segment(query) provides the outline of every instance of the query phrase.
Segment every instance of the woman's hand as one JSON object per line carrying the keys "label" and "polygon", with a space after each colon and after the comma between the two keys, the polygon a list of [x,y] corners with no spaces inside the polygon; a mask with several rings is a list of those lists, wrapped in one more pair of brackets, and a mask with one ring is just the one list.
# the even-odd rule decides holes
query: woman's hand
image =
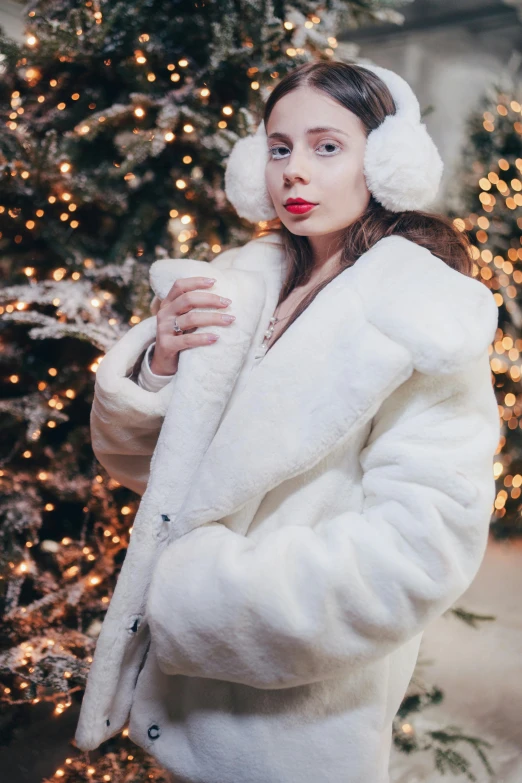
{"label": "woman's hand", "polygon": [[[219,336],[209,332],[193,333],[197,327],[215,324],[230,324],[236,316],[221,313],[214,310],[208,312],[192,311],[196,307],[223,308],[228,306],[231,300],[224,299],[218,295],[194,290],[198,288],[211,287],[216,279],[201,277],[189,277],[176,280],[166,297],[162,300],[157,315],[157,327],[156,342],[151,363],[151,371],[158,375],[172,375],[178,370],[179,351],[215,342]],[[183,334],[174,332],[174,320],[176,316],[179,327],[183,330]]]}

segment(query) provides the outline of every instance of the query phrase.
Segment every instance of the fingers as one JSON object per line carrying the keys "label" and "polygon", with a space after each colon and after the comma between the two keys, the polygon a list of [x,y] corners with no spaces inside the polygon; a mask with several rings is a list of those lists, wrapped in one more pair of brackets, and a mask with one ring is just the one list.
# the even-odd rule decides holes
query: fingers
{"label": "fingers", "polygon": [[181,315],[194,308],[213,308],[218,310],[222,310],[230,305],[231,300],[214,294],[192,291],[182,293],[170,302],[166,303],[165,308],[171,313],[175,315]]}
{"label": "fingers", "polygon": [[[176,280],[166,297],[162,301],[157,314],[157,327],[156,344],[154,354],[155,366],[163,368],[162,374],[167,374],[165,368],[173,366],[177,354],[185,349],[209,344],[217,341],[219,336],[211,332],[201,332],[195,333],[198,327],[216,325],[231,325],[235,319],[234,315],[220,312],[231,304],[231,300],[204,290],[212,287],[215,280],[202,277],[190,277]],[[177,333],[174,329],[175,318],[183,333]]]}
{"label": "fingers", "polygon": [[190,277],[186,278],[180,278],[175,281],[169,292],[163,301],[166,302],[172,301],[182,294],[188,291],[192,291],[199,288],[209,288],[213,286],[215,282],[215,278],[197,277]]}
{"label": "fingers", "polygon": [[190,310],[185,313],[177,315],[170,312],[164,311],[160,319],[163,328],[175,334],[174,321],[175,317],[179,327],[184,331],[193,330],[201,326],[220,325],[230,325],[235,319],[234,314],[228,314],[211,311],[198,311]]}

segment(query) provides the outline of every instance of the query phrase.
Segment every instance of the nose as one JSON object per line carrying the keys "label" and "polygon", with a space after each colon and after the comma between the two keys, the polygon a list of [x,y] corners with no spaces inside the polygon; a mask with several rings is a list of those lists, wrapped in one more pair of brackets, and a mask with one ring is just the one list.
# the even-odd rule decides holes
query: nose
{"label": "nose", "polygon": [[283,176],[285,183],[289,185],[298,180],[307,183],[310,177],[307,164],[305,158],[305,154],[297,151],[295,146],[283,171]]}

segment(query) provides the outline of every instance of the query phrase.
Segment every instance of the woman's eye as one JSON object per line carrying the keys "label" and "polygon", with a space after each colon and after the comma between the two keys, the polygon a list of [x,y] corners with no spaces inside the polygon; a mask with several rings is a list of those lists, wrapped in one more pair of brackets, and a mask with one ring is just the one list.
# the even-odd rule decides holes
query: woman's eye
{"label": "woman's eye", "polygon": [[276,150],[287,149],[287,148],[280,146],[274,146],[269,149],[269,151],[273,158],[273,154]]}
{"label": "woman's eye", "polygon": [[[288,150],[288,147],[281,145],[271,147],[269,151],[271,155],[272,159],[277,160],[283,159],[280,157],[274,157],[273,153],[277,150]],[[316,148],[318,149],[322,147],[327,147],[340,149],[340,145],[333,142],[325,142],[321,144]],[[323,157],[327,157],[332,156],[332,153],[321,154]]]}
{"label": "woman's eye", "polygon": [[326,142],[322,144],[319,146],[324,147],[332,147],[340,149],[339,145],[336,144],[332,142]]}

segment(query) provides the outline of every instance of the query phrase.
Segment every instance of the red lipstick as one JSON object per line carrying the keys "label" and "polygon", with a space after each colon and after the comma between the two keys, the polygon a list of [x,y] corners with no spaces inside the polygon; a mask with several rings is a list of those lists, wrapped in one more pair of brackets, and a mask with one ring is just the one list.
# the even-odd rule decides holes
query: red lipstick
{"label": "red lipstick", "polygon": [[307,201],[301,198],[289,198],[284,205],[287,210],[292,213],[297,214],[302,214],[307,212],[311,210],[316,204]]}

